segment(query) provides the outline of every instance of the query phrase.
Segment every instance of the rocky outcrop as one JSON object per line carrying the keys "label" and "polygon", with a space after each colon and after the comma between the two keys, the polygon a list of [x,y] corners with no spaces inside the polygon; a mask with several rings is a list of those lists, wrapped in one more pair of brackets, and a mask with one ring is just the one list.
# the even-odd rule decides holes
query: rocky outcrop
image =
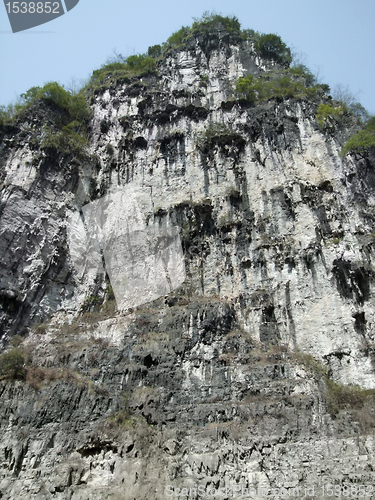
{"label": "rocky outcrop", "polygon": [[[240,76],[268,72],[273,64],[259,59],[248,41],[235,40],[221,27],[209,36],[193,38],[183,48],[167,51],[158,65],[158,73],[97,90],[91,98],[92,116],[90,145],[82,155],[39,149],[42,122],[53,122],[58,111],[50,105],[35,105],[1,135],[1,282],[0,289],[1,337],[4,347],[14,334],[28,335],[23,344],[27,370],[26,381],[1,381],[1,498],[59,499],[136,498],[209,498],[212,488],[217,498],[235,498],[233,488],[256,488],[255,498],[290,495],[325,497],[323,486],[373,485],[373,406],[369,391],[349,401],[338,400],[335,382],[375,389],[373,262],[374,157],[339,157],[346,130],[322,130],[315,121],[317,106],[328,97],[273,99],[253,106],[234,98],[233,86]],[[106,275],[76,274],[69,250],[68,222],[85,204],[125,187],[134,189],[144,224],[161,228],[179,227],[186,273],[183,285],[148,305],[115,312]],[[222,496],[219,488],[233,489]]]}
{"label": "rocky outcrop", "polygon": [[26,382],[1,383],[2,414],[0,424],[3,430],[0,451],[2,466],[0,490],[4,498],[120,498],[164,498],[181,493],[183,498],[234,498],[233,491],[256,491],[256,497],[303,496],[305,489],[314,490],[316,498],[323,498],[322,489],[331,483],[340,487],[363,485],[370,489],[374,478],[373,406],[367,403],[339,411],[334,406],[334,393],[328,392],[319,370],[311,359],[289,353],[278,347],[266,351],[247,334],[235,328],[235,307],[219,299],[187,300],[180,295],[156,302],[155,307],[143,306],[137,312],[100,321],[86,315],[81,323],[63,326],[58,330],[28,337],[27,348],[32,359]]}

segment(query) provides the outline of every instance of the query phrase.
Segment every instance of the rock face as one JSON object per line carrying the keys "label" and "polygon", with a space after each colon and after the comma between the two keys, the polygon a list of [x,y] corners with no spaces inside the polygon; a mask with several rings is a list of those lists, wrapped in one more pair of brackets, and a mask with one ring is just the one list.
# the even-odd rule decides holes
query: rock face
{"label": "rock face", "polygon": [[[327,483],[339,487],[364,485],[367,498],[373,498],[374,468],[373,406],[367,401],[334,407],[333,382],[375,389],[374,352],[374,157],[339,157],[347,129],[320,129],[314,118],[323,96],[308,100],[274,99],[251,106],[233,98],[233,87],[240,76],[268,72],[275,64],[259,59],[248,41],[235,41],[220,25],[215,32],[192,40],[181,49],[168,51],[159,63],[158,73],[106,88],[91,98],[92,115],[90,145],[84,156],[39,152],[42,124],[56,118],[58,111],[44,102],[33,106],[21,120],[1,133],[0,287],[1,338],[4,347],[13,335],[29,333],[22,346],[27,360],[27,381],[1,381],[0,498],[75,499],[218,498],[285,496],[325,498]],[[69,220],[79,214],[85,204],[122,189],[134,189],[144,225],[166,231],[179,227],[186,273],[185,281],[168,295],[136,308],[114,312],[106,275],[95,272],[77,274],[69,247]]]}

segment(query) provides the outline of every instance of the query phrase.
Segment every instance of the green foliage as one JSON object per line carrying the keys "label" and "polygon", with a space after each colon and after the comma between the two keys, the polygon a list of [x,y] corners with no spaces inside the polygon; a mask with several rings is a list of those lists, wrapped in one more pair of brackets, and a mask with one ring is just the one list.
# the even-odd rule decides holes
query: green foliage
{"label": "green foliage", "polygon": [[155,59],[162,55],[162,49],[161,45],[153,45],[155,46],[150,46],[148,49],[147,55]]}
{"label": "green foliage", "polygon": [[363,415],[357,411],[370,407],[374,407],[375,403],[375,389],[363,389],[354,385],[342,385],[335,382],[329,378],[329,372],[327,367],[322,364],[311,355],[301,352],[294,352],[292,358],[311,372],[323,380],[327,390],[326,395],[327,409],[329,414],[334,418],[341,410],[353,410],[357,413],[357,417],[361,422]]}
{"label": "green foliage", "polygon": [[255,103],[257,99],[257,80],[254,76],[250,74],[242,78],[239,78],[236,83],[236,91],[239,96],[245,99],[250,103]]}
{"label": "green foliage", "polygon": [[117,63],[112,63],[104,65],[99,69],[94,71],[90,80],[89,85],[98,84],[103,83],[108,76],[110,77],[115,76],[115,77],[122,76],[128,76],[127,68],[126,63],[116,62]]}
{"label": "green foliage", "polygon": [[349,153],[357,153],[361,154],[371,149],[375,149],[375,130],[370,128],[368,130],[367,126],[365,129],[358,132],[347,141],[343,148],[341,152],[341,156],[344,156]]}
{"label": "green foliage", "polygon": [[67,110],[68,110],[70,117],[71,122],[79,122],[82,129],[82,124],[86,123],[89,118],[91,113],[89,108],[85,97],[83,93],[78,93],[73,95],[69,94],[69,98]]}
{"label": "green foliage", "polygon": [[241,35],[242,39],[246,40],[250,40],[255,41],[260,39],[261,33],[252,29],[243,29],[245,30],[241,30]]}
{"label": "green foliage", "polygon": [[86,124],[90,115],[90,111],[83,93],[79,93],[72,95],[56,82],[50,82],[37,91],[35,87],[25,94],[26,98],[30,103],[37,100],[43,100],[53,103],[61,109],[65,111],[66,115],[62,117],[59,126],[60,130],[54,131],[46,128],[46,136],[41,146],[42,149],[55,149],[61,152],[68,152],[79,153],[87,142],[86,133]]}
{"label": "green foliage", "polygon": [[308,86],[305,81],[295,77],[295,72],[289,69],[282,71],[275,71],[261,76],[257,78],[253,75],[248,75],[237,80],[236,85],[236,90],[237,96],[245,100],[251,104],[262,101],[268,100],[272,98],[277,98],[281,99],[288,98],[293,98],[297,99],[310,98],[323,90],[320,85]]}
{"label": "green foliage", "polygon": [[324,378],[328,377],[328,372],[327,367],[322,364],[311,355],[307,353],[301,351],[297,351],[292,354],[292,358],[299,363],[304,365],[308,370],[314,374]]}
{"label": "green foliage", "polygon": [[306,86],[311,87],[317,84],[316,78],[306,66],[302,64],[298,64],[298,65],[291,67],[289,71],[293,75],[297,77],[301,77],[304,79]]}
{"label": "green foliage", "polygon": [[215,122],[210,124],[208,128],[200,135],[201,140],[198,144],[204,144],[210,142],[214,139],[225,135],[230,135],[231,133],[229,129],[225,124],[217,122]]}
{"label": "green foliage", "polygon": [[366,126],[366,130],[371,132],[375,132],[375,116],[374,116],[370,118],[369,118]]}
{"label": "green foliage", "polygon": [[336,416],[340,410],[360,410],[368,403],[375,404],[375,390],[369,390],[361,389],[360,387],[352,385],[345,386],[338,384],[331,380],[326,379],[326,383],[328,400],[328,411],[332,416]]}
{"label": "green foliage", "polygon": [[[123,62],[112,62],[103,66],[99,69],[94,71],[87,87],[88,92],[102,91],[109,87],[112,84],[116,85],[125,82],[129,82],[132,77],[150,74],[155,72],[156,68],[156,62],[154,57],[144,54],[130,56]],[[155,46],[148,49],[155,49],[150,52],[155,55],[157,52],[156,46]]]}
{"label": "green foliage", "polygon": [[38,86],[39,87],[31,87],[28,91],[27,89],[26,93],[21,94],[21,98],[26,105],[31,104],[37,99],[42,91],[42,88]]}
{"label": "green foliage", "polygon": [[241,34],[241,26],[238,20],[235,16],[230,17],[226,17],[212,13],[205,12],[201,18],[195,18],[191,27],[184,26],[170,36],[165,44],[163,44],[163,52],[169,48],[175,48],[181,46],[188,40],[190,36],[207,33],[216,29],[218,23],[222,24],[229,34]]}
{"label": "green foliage", "polygon": [[14,380],[18,379],[21,380],[25,380],[26,376],[26,370],[24,367],[25,361],[25,357],[22,350],[18,347],[15,347],[5,353],[0,355],[0,377],[7,379]]}
{"label": "green foliage", "polygon": [[75,128],[79,128],[77,126],[78,122],[70,122],[67,126],[63,126],[60,131],[54,133],[46,129],[46,136],[44,140],[41,145],[41,149],[47,150],[54,149],[61,152],[68,153],[72,153],[79,154],[87,143],[87,140],[84,134],[76,131]]}
{"label": "green foliage", "polygon": [[108,301],[112,301],[115,300],[115,296],[112,285],[109,284],[106,293],[106,297]]}
{"label": "green foliage", "polygon": [[42,100],[53,103],[61,109],[67,111],[69,118],[69,122],[83,122],[89,118],[90,112],[85,97],[83,93],[76,93],[73,95],[66,90],[56,82],[50,82],[41,87],[34,87],[21,96],[26,104],[29,105],[38,100]]}
{"label": "green foliage", "polygon": [[68,110],[70,101],[72,96],[61,86],[56,82],[50,82],[45,84],[43,88],[36,92],[33,99],[34,101],[40,99],[52,102],[62,109]]}
{"label": "green foliage", "polygon": [[342,116],[346,111],[346,107],[342,106],[333,107],[332,105],[328,104],[320,104],[317,111],[315,118],[317,122],[320,127],[324,127],[332,118],[336,118]]}
{"label": "green foliage", "polygon": [[280,64],[284,65],[289,66],[292,60],[291,51],[281,39],[278,35],[272,34],[265,34],[261,35],[255,43],[255,49],[260,56],[267,59],[270,59]]}
{"label": "green foliage", "polygon": [[143,54],[138,55],[134,55],[127,58],[126,63],[127,68],[131,70],[132,72],[145,74],[150,73],[154,71],[156,67],[156,63],[154,59],[150,56]]}
{"label": "green foliage", "polygon": [[332,94],[333,99],[346,109],[348,113],[355,117],[362,124],[366,124],[370,118],[370,116],[366,109],[357,101],[356,97],[350,90],[348,86],[345,87],[339,84],[334,87]]}
{"label": "green foliage", "polygon": [[[250,39],[256,42],[257,51],[264,57],[270,58],[284,65],[289,65],[291,59],[290,50],[281,40],[277,35],[262,35],[252,30],[246,30],[242,31],[240,23],[235,16],[223,16],[213,13],[205,12],[201,18],[195,18],[191,27],[187,26],[182,27],[168,38],[166,42],[161,45],[155,45],[148,48],[147,54],[133,55],[126,59],[117,54],[115,59],[111,59],[109,63],[104,65],[99,69],[94,71],[90,81],[87,87],[89,91],[99,92],[104,90],[112,85],[116,85],[133,77],[155,72],[156,66],[156,59],[158,58],[169,49],[183,46],[191,37],[212,32],[216,30],[219,23],[231,34],[236,35],[243,39]],[[306,74],[306,79],[310,76]]]}
{"label": "green foliage", "polygon": [[0,128],[11,122],[14,115],[14,105],[10,105],[6,106],[2,105],[0,107]]}
{"label": "green foliage", "polygon": [[227,16],[225,17],[206,11],[201,18],[195,18],[192,27],[192,32],[205,32],[213,28],[220,22],[229,33],[233,33],[240,34],[241,30],[241,26],[239,21],[237,17],[233,16],[229,17]]}
{"label": "green foliage", "polygon": [[166,47],[177,47],[181,45],[187,38],[191,33],[191,29],[188,27],[182,27],[177,31],[172,34],[167,40],[166,45]]}
{"label": "green foliage", "polygon": [[164,52],[170,48],[176,48],[181,46],[188,41],[190,37],[208,33],[216,31],[219,23],[224,27],[229,34],[237,36],[244,40],[257,40],[262,36],[258,32],[249,29],[245,30],[241,30],[241,25],[237,17],[233,16],[224,16],[213,13],[205,12],[201,18],[194,18],[194,21],[191,27],[185,26],[171,35],[168,39],[162,46],[162,52]]}
{"label": "green foliage", "polygon": [[208,75],[201,75],[200,80],[200,82],[199,86],[201,87],[205,87],[206,89],[209,80]]}
{"label": "green foliage", "polygon": [[354,103],[349,104],[348,108],[352,114],[358,118],[361,123],[367,123],[370,118],[370,116],[367,110],[358,102],[354,102]]}
{"label": "green foliage", "polygon": [[21,100],[18,104],[0,108],[0,126],[10,122],[16,118],[18,114],[26,110],[36,102],[41,101],[54,105],[64,112],[56,123],[58,129],[52,130],[49,128],[45,128],[45,137],[41,145],[41,149],[49,149],[53,148],[59,151],[79,153],[87,142],[86,135],[86,125],[90,115],[90,111],[85,96],[82,92],[72,94],[66,90],[56,82],[48,82],[42,87],[33,87],[21,95]]}

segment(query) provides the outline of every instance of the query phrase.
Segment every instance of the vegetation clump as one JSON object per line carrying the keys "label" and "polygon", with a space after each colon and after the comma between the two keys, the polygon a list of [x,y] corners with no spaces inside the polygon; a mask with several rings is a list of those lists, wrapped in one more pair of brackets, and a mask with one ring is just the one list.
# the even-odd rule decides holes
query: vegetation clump
{"label": "vegetation clump", "polygon": [[334,382],[330,377],[329,369],[312,356],[308,354],[300,352],[294,352],[291,359],[293,359],[324,381],[326,388],[326,400],[327,410],[331,417],[336,418],[341,411],[353,411],[356,418],[359,422],[361,427],[365,432],[370,427],[374,427],[375,423],[364,414],[374,412],[375,406],[375,389],[363,389],[355,385],[344,385]]}
{"label": "vegetation clump", "polygon": [[330,104],[323,103],[319,105],[315,118],[317,122],[320,127],[324,127],[326,125],[330,122],[332,118],[337,118],[343,115],[346,111],[345,106],[340,105],[335,107]]}
{"label": "vegetation clump", "polygon": [[[312,87],[318,83],[316,78],[309,69],[308,67],[303,64],[296,64],[289,68],[289,73],[295,77],[303,79],[306,86],[308,87]],[[327,93],[329,90],[329,88],[326,88]],[[324,89],[324,84],[322,85]]]}
{"label": "vegetation clump", "polygon": [[228,32],[232,34],[241,34],[240,23],[236,17],[224,17],[220,15],[206,13],[199,19],[195,19],[191,27],[187,26],[182,27],[171,35],[165,43],[150,46],[145,54],[132,55],[126,58],[120,54],[116,54],[115,58],[108,63],[104,65],[99,69],[94,71],[87,88],[97,93],[109,87],[114,84],[129,82],[131,78],[143,76],[156,73],[156,61],[169,49],[177,48],[182,46],[193,36],[209,32],[216,28],[218,23],[221,23]]}
{"label": "vegetation clump", "polygon": [[237,80],[235,89],[237,97],[247,102],[252,105],[262,101],[266,101],[273,98],[281,99],[292,98],[299,100],[311,98],[318,94],[322,94],[329,91],[328,85],[321,85],[317,84],[311,85],[312,81],[309,73],[293,68],[282,70],[275,70],[256,77],[255,75],[250,74]]}
{"label": "vegetation clump", "polygon": [[272,60],[282,65],[289,66],[292,61],[291,51],[281,39],[278,35],[272,34],[262,34],[256,38],[254,46],[257,53],[263,58]]}
{"label": "vegetation clump", "polygon": [[[56,82],[50,82],[41,87],[33,87],[23,94],[18,103],[6,106],[0,106],[0,128],[14,123],[20,114],[38,101],[42,101],[60,110],[60,114],[51,127],[46,125],[40,149],[79,154],[87,144],[87,127],[90,114],[88,100],[92,96],[124,83],[131,84],[128,89],[130,95],[138,95],[146,87],[145,83],[131,80],[157,73],[157,60],[170,50],[187,45],[193,39],[206,40],[207,36],[218,31],[218,27],[222,26],[233,39],[247,42],[254,54],[278,64],[260,75],[248,75],[238,79],[235,88],[235,99],[229,99],[225,105],[230,106],[239,101],[244,101],[251,105],[272,99],[282,100],[291,98],[299,100],[307,100],[330,92],[328,85],[318,84],[316,78],[304,64],[291,65],[292,61],[291,51],[277,34],[263,34],[250,29],[243,30],[237,17],[205,12],[201,18],[195,18],[191,26],[184,26],[174,33],[162,44],[150,46],[147,53],[127,57],[117,54],[100,68],[94,71],[88,84],[78,92],[70,92]],[[335,105],[325,102],[319,106],[316,116],[317,125],[326,130],[334,129],[341,116],[357,117],[360,124],[365,117],[367,122],[366,111],[359,103],[352,102],[348,103],[339,99]],[[375,124],[370,120],[364,128],[351,137],[342,150],[342,155],[352,152],[362,153],[375,146]],[[220,140],[231,135],[223,130],[216,130],[210,139],[209,132],[200,140],[207,144],[216,137]],[[200,87],[207,87],[208,78],[205,74],[200,81]],[[34,140],[29,143],[39,146],[39,142]],[[342,95],[347,99],[347,91],[341,91]]]}
{"label": "vegetation clump", "polygon": [[[140,54],[136,55],[133,55],[125,59],[120,55],[118,57],[118,61],[103,65],[100,69],[94,71],[92,76],[88,85],[88,89],[102,86],[103,84],[112,82],[116,84],[129,81],[133,76],[141,76],[154,73],[156,70],[156,62],[154,57],[146,54]],[[157,52],[154,45],[151,52],[154,56]]]}
{"label": "vegetation clump", "polygon": [[345,386],[337,383],[329,379],[326,379],[326,383],[328,394],[328,411],[332,416],[336,416],[340,410],[360,410],[368,404],[375,405],[375,389],[363,389],[354,385],[349,385]]}
{"label": "vegetation clump", "polygon": [[371,117],[363,129],[359,131],[350,138],[346,143],[341,151],[341,155],[344,156],[349,153],[363,154],[371,150],[375,150],[375,117]]}
{"label": "vegetation clump", "polygon": [[17,380],[25,380],[26,376],[25,361],[25,357],[23,352],[21,348],[17,347],[12,347],[9,351],[5,353],[0,355],[0,379]]}
{"label": "vegetation clump", "polygon": [[53,148],[62,152],[79,152],[87,142],[86,127],[90,115],[90,111],[84,93],[82,92],[72,94],[56,82],[50,82],[41,87],[33,87],[20,96],[20,101],[15,105],[11,105],[6,108],[4,106],[0,111],[0,126],[13,122],[24,112],[37,102],[44,102],[49,105],[54,107],[60,111],[59,119],[55,121],[55,130],[45,127],[44,139],[41,145],[41,149],[48,149]]}
{"label": "vegetation clump", "polygon": [[226,17],[212,13],[205,12],[201,18],[195,18],[191,27],[185,26],[182,27],[177,31],[172,34],[162,46],[162,53],[169,49],[179,47],[186,43],[190,38],[202,34],[206,34],[216,29],[219,23],[224,27],[229,34],[241,35],[241,26],[238,18],[234,16]]}
{"label": "vegetation clump", "polygon": [[[217,30],[218,25],[223,26],[226,31],[233,37],[235,37],[239,40],[246,40],[252,42],[255,52],[262,57],[288,67],[292,60],[291,51],[277,34],[263,34],[250,29],[241,30],[241,25],[237,17],[233,16],[224,16],[213,13],[205,12],[201,18],[195,18],[191,27],[187,26],[182,27],[171,35],[160,47],[159,56],[169,49],[181,47],[186,44],[192,38],[201,35],[206,35]],[[155,48],[149,48],[151,49],[153,53]]]}

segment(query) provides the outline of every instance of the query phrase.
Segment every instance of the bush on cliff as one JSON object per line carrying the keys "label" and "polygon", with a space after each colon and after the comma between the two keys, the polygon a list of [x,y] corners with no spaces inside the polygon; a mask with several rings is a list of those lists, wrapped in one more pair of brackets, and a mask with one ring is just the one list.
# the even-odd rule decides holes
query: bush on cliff
{"label": "bush on cliff", "polygon": [[292,60],[291,51],[281,39],[278,35],[272,34],[263,34],[256,40],[255,45],[255,49],[258,54],[263,58],[272,60],[282,65],[289,66]]}
{"label": "bush on cliff", "polygon": [[288,69],[284,70],[275,70],[264,74],[258,77],[250,74],[237,80],[236,85],[236,91],[237,97],[246,101],[251,104],[275,98],[281,99],[288,98],[293,98],[297,99],[310,98],[318,93],[322,93],[330,89],[326,86],[320,85],[308,86],[303,78],[296,77],[293,71]]}
{"label": "bush on cliff", "polygon": [[0,355],[0,377],[4,379],[17,380],[25,380],[26,376],[26,370],[24,366],[25,362],[25,357],[21,349],[17,347],[15,347],[5,353]]}
{"label": "bush on cliff", "polygon": [[129,83],[133,77],[139,77],[148,75],[156,72],[156,63],[155,56],[158,51],[157,46],[150,47],[152,53],[148,54],[144,54],[132,55],[125,59],[120,55],[118,60],[104,65],[99,69],[94,71],[86,89],[90,93],[99,93],[114,85],[115,86],[124,83]]}
{"label": "bush on cliff", "polygon": [[329,104],[325,104],[321,103],[318,108],[317,113],[315,116],[316,121],[320,127],[323,127],[330,123],[333,118],[337,118],[343,115],[346,111],[346,106],[333,106]]}
{"label": "bush on cliff", "polygon": [[361,154],[365,153],[370,150],[375,150],[375,115],[367,123],[364,129],[359,131],[355,134],[347,141],[342,150],[340,155],[344,156],[349,153],[356,153]]}
{"label": "bush on cliff", "polygon": [[0,108],[0,126],[13,121],[22,113],[26,111],[36,103],[41,101],[56,107],[63,112],[59,116],[55,121],[55,129],[46,128],[44,139],[41,145],[42,149],[54,148],[63,152],[77,152],[87,143],[86,132],[86,126],[91,113],[84,94],[80,92],[72,94],[56,82],[48,82],[42,87],[36,86],[31,88],[21,95],[19,100],[16,105],[12,105]]}

